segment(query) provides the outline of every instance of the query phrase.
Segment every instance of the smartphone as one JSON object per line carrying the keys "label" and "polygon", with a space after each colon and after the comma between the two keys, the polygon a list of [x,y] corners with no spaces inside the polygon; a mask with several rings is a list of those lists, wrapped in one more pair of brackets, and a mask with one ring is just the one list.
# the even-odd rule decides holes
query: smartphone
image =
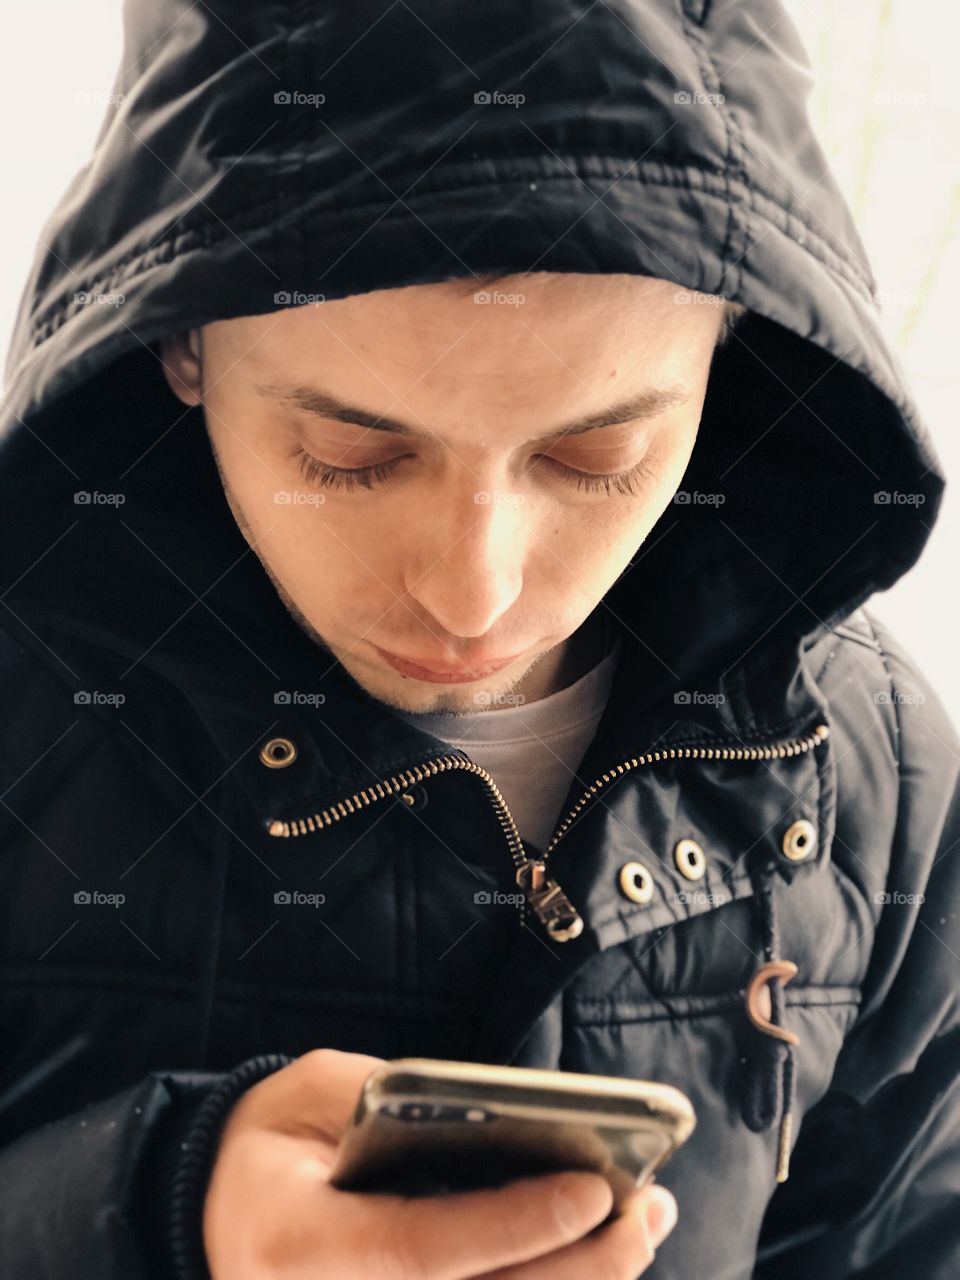
{"label": "smartphone", "polygon": [[617,1216],[630,1192],[650,1181],[693,1130],[697,1121],[690,1101],[678,1088],[655,1082],[568,1072],[411,1057],[391,1060],[373,1071],[364,1083],[354,1114],[339,1144],[330,1175],[332,1185],[347,1190],[392,1192],[406,1195],[433,1194],[500,1186],[514,1178],[566,1170],[584,1170],[601,1174],[611,1186],[614,1204],[605,1222]]}

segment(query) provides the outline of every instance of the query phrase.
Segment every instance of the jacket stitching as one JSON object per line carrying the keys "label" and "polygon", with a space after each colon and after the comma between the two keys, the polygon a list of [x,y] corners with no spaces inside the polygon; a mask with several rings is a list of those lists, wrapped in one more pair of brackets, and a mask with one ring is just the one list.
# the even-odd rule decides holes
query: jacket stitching
{"label": "jacket stitching", "polygon": [[[195,227],[152,246],[149,251],[135,251],[114,263],[109,273],[71,286],[74,292],[101,292],[134,279],[154,266],[202,248],[211,247],[231,234],[261,225],[263,213],[275,205],[272,197],[238,216],[229,230],[212,221],[198,221]],[[855,288],[867,302],[873,300],[869,283],[844,260],[828,241],[800,215],[764,194],[764,201],[787,219],[793,219],[807,230],[806,250],[829,270]],[[45,312],[40,312],[31,326],[31,348],[51,336],[68,319],[80,310],[82,304],[61,299]],[[696,187],[679,173],[671,180],[640,173],[636,167],[623,178],[650,187],[682,187],[696,194],[730,203],[722,194],[707,187]],[[423,192],[437,193],[445,190],[468,191],[492,186],[491,179],[480,182],[439,183],[422,187]],[[348,215],[355,216],[383,207],[383,198],[366,204],[349,206]],[[756,208],[757,215],[772,228],[788,236],[789,228]],[[568,173],[541,174],[539,181],[583,181],[579,174],[574,178]],[[566,153],[571,158],[597,158],[591,153]],[[694,172],[717,175],[715,170],[700,165]],[[541,159],[541,156],[521,156],[514,159]],[[619,157],[604,155],[603,160],[616,161]],[[623,163],[634,163],[624,156]],[[342,211],[331,211],[332,218]],[[498,155],[495,160],[507,159]]]}
{"label": "jacket stitching", "polygon": [[889,655],[885,651],[868,615],[864,611],[864,617],[876,645],[888,679],[896,729],[895,756],[897,765],[898,785],[898,793],[902,785],[901,770],[901,744],[902,724],[896,694],[897,693],[891,668],[888,662]]}
{"label": "jacket stitching", "polygon": [[[743,991],[737,991],[698,996],[663,996],[660,1000],[661,1008],[654,1007],[655,997],[633,1002],[652,1005],[649,1012],[639,1012],[633,1015],[613,1014],[616,1005],[632,1003],[628,999],[618,1001],[599,998],[574,996],[569,1001],[564,1018],[565,1026],[625,1025],[667,1021],[674,1022],[690,1022],[706,1018],[741,1016],[743,1009]],[[828,984],[810,984],[807,988],[783,993],[787,1007],[841,1009],[857,1008],[862,1001],[858,988],[832,987]],[[681,1007],[711,1002],[715,1007]],[[829,996],[830,991],[837,991],[836,999]],[[674,1000],[680,1007],[670,1007]]]}
{"label": "jacket stitching", "polygon": [[836,657],[839,650],[839,644],[837,644],[829,652],[826,659],[821,666],[815,675],[814,679],[817,684],[820,684],[824,677],[827,669]]}
{"label": "jacket stitching", "polygon": [[[720,107],[719,116],[723,126],[726,140],[726,150],[723,167],[724,191],[727,210],[727,223],[724,241],[720,251],[721,281],[727,276],[727,264],[730,259],[735,215],[730,172],[733,159],[734,141],[731,114]],[[721,82],[715,66],[696,27],[691,22],[691,16],[687,3],[682,3],[680,12],[682,33],[697,60],[702,85],[710,92],[720,90]],[[738,172],[742,174],[742,165],[738,165]]]}

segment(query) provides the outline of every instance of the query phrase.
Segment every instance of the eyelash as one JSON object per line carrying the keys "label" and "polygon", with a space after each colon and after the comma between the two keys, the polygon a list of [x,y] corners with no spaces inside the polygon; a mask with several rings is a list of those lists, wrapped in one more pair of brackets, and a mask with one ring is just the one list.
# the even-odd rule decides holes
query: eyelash
{"label": "eyelash", "polygon": [[[298,446],[290,455],[299,458],[300,470],[307,482],[322,487],[347,490],[359,487],[370,489],[386,480],[393,468],[402,458],[361,468],[341,468],[322,463]],[[619,494],[637,496],[637,491],[633,486],[639,480],[657,478],[643,461],[625,472],[607,475],[596,475],[579,471],[553,459],[545,459],[557,468],[564,479],[578,488],[592,493],[601,492],[608,496],[615,490]]]}

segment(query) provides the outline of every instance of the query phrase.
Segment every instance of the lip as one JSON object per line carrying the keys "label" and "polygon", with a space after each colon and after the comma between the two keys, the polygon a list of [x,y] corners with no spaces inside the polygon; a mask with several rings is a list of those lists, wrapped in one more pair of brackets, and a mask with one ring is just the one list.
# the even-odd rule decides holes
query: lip
{"label": "lip", "polygon": [[485,678],[507,667],[521,655],[515,655],[480,665],[455,668],[438,668],[430,667],[408,660],[372,644],[378,654],[396,670],[402,674],[418,679],[438,683],[468,683]]}

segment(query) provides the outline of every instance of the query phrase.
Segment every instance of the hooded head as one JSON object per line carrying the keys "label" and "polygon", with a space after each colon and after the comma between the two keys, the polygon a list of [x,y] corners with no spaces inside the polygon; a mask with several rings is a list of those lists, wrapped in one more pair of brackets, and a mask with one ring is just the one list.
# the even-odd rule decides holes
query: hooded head
{"label": "hooded head", "polygon": [[[787,656],[914,564],[935,520],[944,478],[881,329],[866,254],[809,126],[807,58],[778,0],[747,7],[732,0],[572,5],[551,0],[493,11],[451,3],[227,6],[128,2],[124,66],[94,155],[44,227],[11,347],[0,472],[6,480],[4,575],[10,615],[95,630],[101,643],[148,667],[209,675],[211,633],[224,671],[249,661],[273,672],[281,650],[315,657],[323,644],[360,689],[413,710],[460,706],[479,687],[430,684],[399,676],[373,646],[441,667],[520,655],[495,687],[526,680],[534,696],[560,678],[562,645],[601,604],[630,637],[630,667],[644,696]],[[349,491],[330,468],[381,467]],[[720,346],[722,298],[746,311]],[[628,420],[577,434],[571,429],[620,410]],[[597,475],[621,475],[609,494],[587,488]]]}
{"label": "hooded head", "polygon": [[[637,276],[534,273],[480,289],[473,280],[380,291],[270,315],[220,321],[160,342],[161,361],[170,386],[186,406],[202,405],[206,428],[232,515],[294,618],[379,700],[412,711],[496,709],[509,691],[531,701],[559,689],[592,653],[584,625],[673,499],[693,449],[714,349],[726,331],[723,301]],[[419,675],[407,663],[445,672]]]}

